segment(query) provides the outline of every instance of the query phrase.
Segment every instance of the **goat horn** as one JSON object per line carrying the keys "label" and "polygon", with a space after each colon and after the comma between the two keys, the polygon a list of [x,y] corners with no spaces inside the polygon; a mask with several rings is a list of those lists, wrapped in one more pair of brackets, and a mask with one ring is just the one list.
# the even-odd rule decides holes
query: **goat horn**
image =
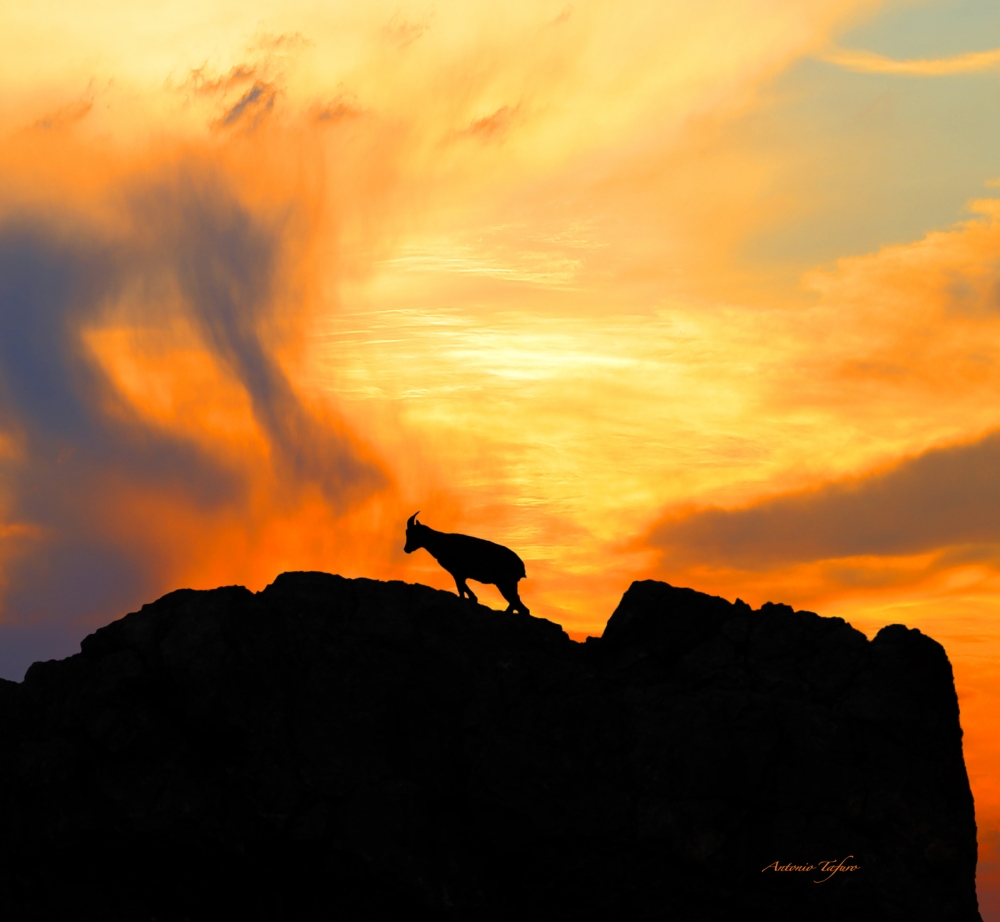
{"label": "goat horn", "polygon": [[407,521],[407,527],[410,527],[414,525],[416,517],[419,513],[419,511],[411,516]]}

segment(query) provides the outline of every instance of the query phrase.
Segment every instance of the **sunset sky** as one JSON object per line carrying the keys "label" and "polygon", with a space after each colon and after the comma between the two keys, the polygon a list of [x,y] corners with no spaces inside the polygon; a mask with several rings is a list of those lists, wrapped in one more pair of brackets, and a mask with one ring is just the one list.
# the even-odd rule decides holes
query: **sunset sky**
{"label": "sunset sky", "polygon": [[[846,619],[870,636],[889,622],[916,626],[944,644],[954,665],[979,826],[983,919],[1000,920],[1000,63],[1000,5],[994,0],[704,0],[698,3],[482,2],[35,2],[5,5],[0,27],[0,675],[19,680],[32,660],[71,655],[86,632],[179,586],[266,585],[285,569],[310,569],[455,587],[426,553],[403,554],[404,520],[418,509],[427,525],[499,540],[525,559],[524,602],[577,637],[599,633],[631,580],[652,577],[758,605],[771,600]],[[499,593],[484,587],[481,600],[501,608]]]}

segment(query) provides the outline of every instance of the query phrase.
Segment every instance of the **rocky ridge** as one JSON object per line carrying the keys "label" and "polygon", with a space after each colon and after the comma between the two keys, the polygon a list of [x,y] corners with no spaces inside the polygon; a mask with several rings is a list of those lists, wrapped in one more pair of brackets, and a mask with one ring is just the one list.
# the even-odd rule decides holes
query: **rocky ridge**
{"label": "rocky ridge", "polygon": [[[942,646],[917,631],[893,624],[870,641],[844,621],[770,604],[759,609],[652,581],[633,583],[600,638],[577,645],[551,621],[493,611],[425,586],[288,572],[258,594],[239,587],[172,593],[86,637],[77,656],[33,665],[21,684],[0,681],[0,912],[9,919],[151,920],[407,918],[453,920],[551,919],[824,920],[979,921],[975,894],[976,832],[951,668]],[[830,874],[788,870],[824,861],[857,868]]]}

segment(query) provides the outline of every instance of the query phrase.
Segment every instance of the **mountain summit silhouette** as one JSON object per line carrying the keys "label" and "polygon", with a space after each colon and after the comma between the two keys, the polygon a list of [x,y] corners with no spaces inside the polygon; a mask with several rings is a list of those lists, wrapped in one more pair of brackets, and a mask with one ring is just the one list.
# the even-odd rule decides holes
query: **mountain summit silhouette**
{"label": "mountain summit silhouette", "polygon": [[730,920],[965,922],[980,920],[975,896],[976,830],[951,668],[942,646],[917,631],[893,624],[870,641],[843,621],[768,603],[759,609],[649,580],[631,585],[600,638],[574,644],[556,624],[521,613],[500,613],[425,586],[288,572],[258,594],[240,587],[176,591],[88,636],[75,657],[32,665],[22,683],[0,682],[0,915],[13,920],[448,920]]}

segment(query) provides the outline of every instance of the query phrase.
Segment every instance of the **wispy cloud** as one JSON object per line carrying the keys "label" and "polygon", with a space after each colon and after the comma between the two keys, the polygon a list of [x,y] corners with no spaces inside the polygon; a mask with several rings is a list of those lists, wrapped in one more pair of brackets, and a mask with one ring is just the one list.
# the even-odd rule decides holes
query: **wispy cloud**
{"label": "wispy cloud", "polygon": [[251,49],[263,51],[269,53],[296,53],[315,44],[300,32],[275,34],[264,32],[259,32],[251,44]]}
{"label": "wispy cloud", "polygon": [[571,17],[574,11],[574,7],[568,4],[548,23],[553,26],[565,24]]}
{"label": "wispy cloud", "polygon": [[38,130],[51,131],[65,128],[81,121],[89,115],[94,106],[94,96],[92,88],[88,89],[79,99],[65,105],[47,114],[36,121],[33,127]]}
{"label": "wispy cloud", "polygon": [[229,128],[238,126],[247,131],[254,131],[273,109],[278,91],[273,84],[257,81],[233,106],[229,108],[219,121],[220,126]]}
{"label": "wispy cloud", "polygon": [[430,27],[433,15],[429,13],[418,19],[410,19],[401,12],[397,10],[382,28],[382,33],[388,42],[400,50],[412,44],[422,37]]}
{"label": "wispy cloud", "polygon": [[433,247],[401,247],[398,254],[377,264],[378,268],[396,272],[410,272],[479,277],[544,286],[562,286],[571,284],[581,267],[581,260],[548,252],[522,252],[508,255],[504,258],[465,245],[449,242]]}
{"label": "wispy cloud", "polygon": [[966,53],[942,58],[912,59],[900,60],[889,58],[870,51],[843,49],[834,47],[820,55],[821,59],[851,71],[860,73],[889,74],[907,76],[940,76],[979,72],[1000,68],[1000,49]]}
{"label": "wispy cloud", "polygon": [[500,138],[508,131],[517,115],[520,108],[519,104],[514,106],[503,105],[490,114],[473,121],[466,130],[468,134],[488,139]]}
{"label": "wispy cloud", "polygon": [[315,106],[312,111],[313,120],[318,123],[325,123],[330,124],[358,118],[365,114],[365,110],[358,105],[355,101],[342,96],[332,100],[328,103]]}
{"label": "wispy cloud", "polygon": [[258,76],[259,70],[255,65],[241,64],[232,68],[225,74],[211,75],[206,64],[191,70],[185,84],[196,92],[207,95],[224,92],[253,80]]}

